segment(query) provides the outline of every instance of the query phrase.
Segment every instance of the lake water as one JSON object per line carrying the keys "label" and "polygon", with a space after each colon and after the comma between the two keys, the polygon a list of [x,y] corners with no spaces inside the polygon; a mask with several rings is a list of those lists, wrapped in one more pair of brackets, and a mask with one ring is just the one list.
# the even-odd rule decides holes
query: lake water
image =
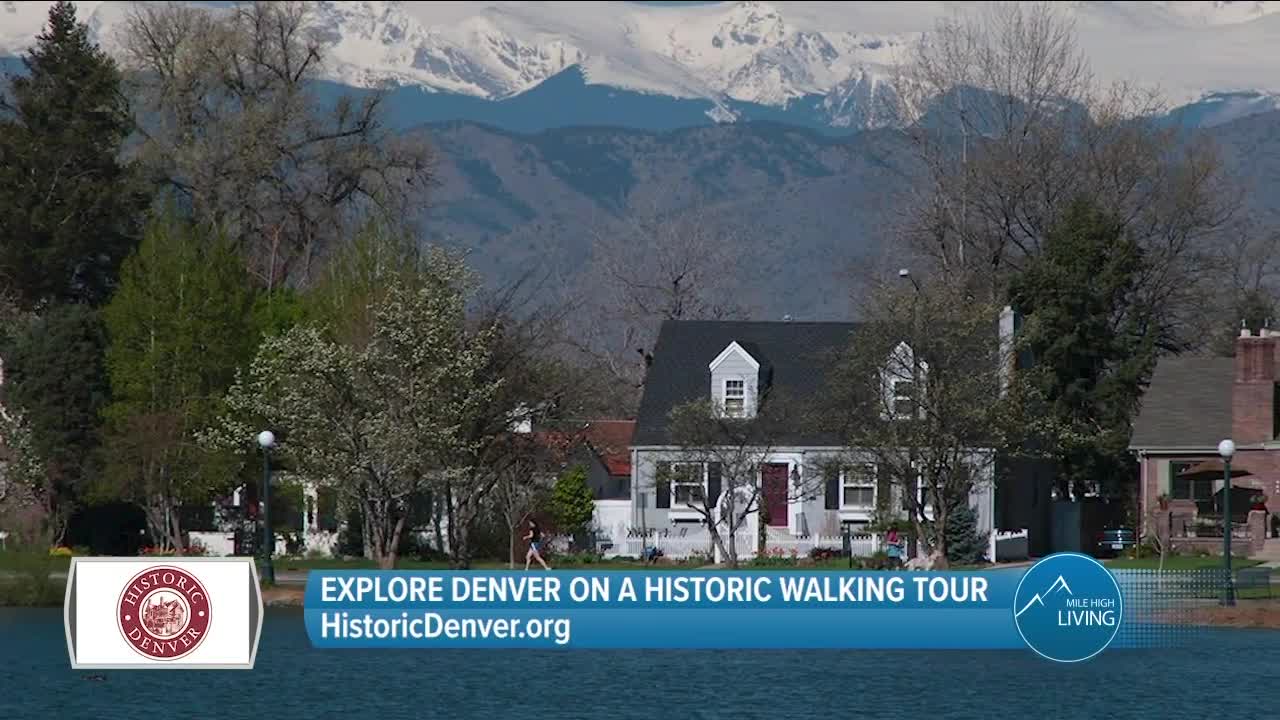
{"label": "lake water", "polygon": [[1208,717],[1226,713],[1255,718],[1270,713],[1275,678],[1280,677],[1280,631],[1214,630],[1198,634],[1195,647],[1173,650],[1112,650],[1080,665],[1052,664],[1029,652],[707,651],[316,651],[309,646],[300,611],[269,611],[255,671],[128,672],[106,670],[107,682],[91,682],[69,668],[60,610],[0,609],[0,718],[28,720],[173,718],[231,720],[267,718],[410,718],[536,720],[620,720],[671,717],[707,719],[943,718],[1008,719]]}

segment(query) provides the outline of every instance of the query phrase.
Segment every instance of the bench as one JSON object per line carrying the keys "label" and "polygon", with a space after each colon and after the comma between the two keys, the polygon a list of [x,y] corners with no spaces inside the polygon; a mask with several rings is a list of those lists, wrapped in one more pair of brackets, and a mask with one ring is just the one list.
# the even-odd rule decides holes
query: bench
{"label": "bench", "polygon": [[1237,593],[1248,588],[1264,588],[1266,598],[1271,598],[1271,569],[1263,567],[1240,569],[1236,574],[1235,589]]}

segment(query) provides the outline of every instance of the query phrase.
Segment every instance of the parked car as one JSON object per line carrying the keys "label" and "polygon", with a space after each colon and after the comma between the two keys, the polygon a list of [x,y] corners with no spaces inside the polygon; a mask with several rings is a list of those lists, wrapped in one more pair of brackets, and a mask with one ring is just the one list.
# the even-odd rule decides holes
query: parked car
{"label": "parked car", "polygon": [[1096,542],[1095,555],[1099,557],[1115,557],[1136,546],[1136,534],[1132,529],[1124,528],[1111,528],[1102,531],[1097,535]]}

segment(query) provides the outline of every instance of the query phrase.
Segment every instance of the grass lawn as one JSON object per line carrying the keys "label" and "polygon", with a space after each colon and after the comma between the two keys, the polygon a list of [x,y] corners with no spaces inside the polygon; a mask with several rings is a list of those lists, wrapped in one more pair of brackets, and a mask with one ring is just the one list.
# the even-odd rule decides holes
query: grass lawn
{"label": "grass lawn", "polygon": [[[609,560],[593,563],[558,564],[553,557],[549,562],[553,569],[588,571],[620,570],[625,571],[649,570],[682,571],[725,569],[721,566],[714,566],[690,563],[662,563],[646,565],[634,560]],[[274,562],[275,572],[297,572],[315,570],[351,570],[378,569],[375,562],[365,559],[344,560],[339,558],[297,559],[287,559],[277,558]],[[764,571],[849,570],[848,558],[837,558],[821,562],[801,564],[753,565],[745,562],[740,565],[739,570]],[[439,561],[427,562],[414,559],[402,559],[397,562],[396,570],[449,570],[447,562]],[[488,560],[472,562],[472,570],[507,570],[508,566],[506,562]],[[950,571],[979,571],[995,569],[990,565],[951,566]],[[517,570],[523,570],[522,562],[516,565]],[[530,569],[540,569],[535,563]]]}
{"label": "grass lawn", "polygon": [[[284,559],[277,558],[274,562],[275,571],[346,570],[377,569],[377,564],[371,560],[363,559],[344,560],[336,558],[302,559]],[[639,570],[648,569],[671,570],[692,570],[701,567],[693,564],[683,565],[671,564],[645,565],[637,561],[604,561],[596,563],[576,563],[565,565],[558,565],[553,557],[549,562],[553,569],[561,568],[587,571],[594,570]],[[443,561],[422,561],[414,559],[402,559],[397,562],[396,570],[449,570],[448,563]],[[487,560],[472,562],[471,570],[509,570],[507,562]],[[523,560],[516,565],[516,569],[523,570]],[[535,562],[530,569],[542,569]]]}
{"label": "grass lawn", "polygon": [[[1223,565],[1223,560],[1221,556],[1206,556],[1172,555],[1165,558],[1164,569],[1176,571],[1221,569]],[[1156,557],[1141,558],[1137,559],[1121,557],[1103,561],[1104,566],[1114,569],[1134,569],[1155,570],[1160,568],[1160,559]],[[1241,569],[1259,565],[1262,561],[1248,559],[1233,555],[1232,563],[1233,569]]]}
{"label": "grass lawn", "polygon": [[46,564],[52,572],[64,572],[68,570],[71,560],[69,556],[50,556],[46,558],[40,554],[19,553],[7,551],[0,551],[0,570],[17,571],[22,571],[34,565],[38,566]]}

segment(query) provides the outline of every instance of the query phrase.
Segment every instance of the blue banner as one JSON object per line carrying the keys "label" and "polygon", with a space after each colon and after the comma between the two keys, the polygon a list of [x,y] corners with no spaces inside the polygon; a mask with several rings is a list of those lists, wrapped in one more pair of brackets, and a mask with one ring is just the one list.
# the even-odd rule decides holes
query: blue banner
{"label": "blue banner", "polygon": [[[881,649],[1029,649],[1050,661],[1072,663],[1090,659],[1116,642],[1121,647],[1148,647],[1176,636],[1169,619],[1183,597],[1197,599],[1205,589],[1201,579],[1158,576],[1142,571],[1112,572],[1089,556],[1062,552],[1042,559],[1031,567],[980,572],[901,572],[670,570],[626,571],[312,571],[305,594],[305,626],[316,648],[518,648],[715,649],[820,648]],[[1137,602],[1138,614],[1125,623],[1127,601]]]}
{"label": "blue banner", "polygon": [[701,648],[705,649],[788,648],[1005,649],[1026,647],[1014,621],[1014,599],[1023,571],[961,572],[713,571],[702,572],[652,571],[539,572],[311,571],[305,597],[305,623],[312,644],[319,648]]}

